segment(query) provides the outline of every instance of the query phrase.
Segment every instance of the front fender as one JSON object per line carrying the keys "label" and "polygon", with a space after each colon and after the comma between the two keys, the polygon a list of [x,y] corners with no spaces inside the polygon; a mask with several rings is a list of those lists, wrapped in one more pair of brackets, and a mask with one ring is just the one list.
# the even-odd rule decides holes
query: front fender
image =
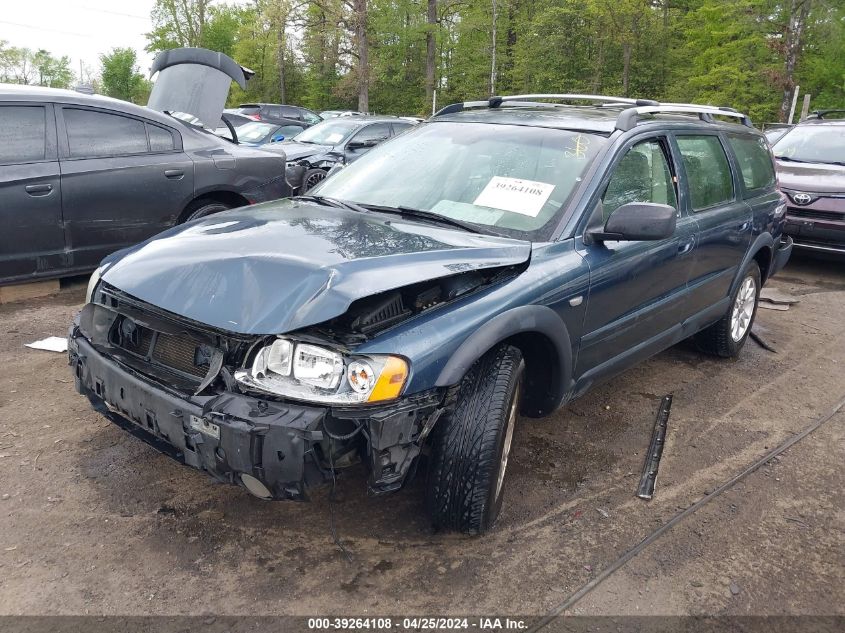
{"label": "front fender", "polygon": [[527,305],[511,309],[492,318],[467,338],[452,355],[438,376],[436,386],[444,387],[457,384],[476,361],[487,352],[503,341],[521,334],[541,334],[550,341],[554,352],[555,366],[549,369],[555,376],[544,409],[552,410],[562,402],[572,378],[572,347],[570,337],[565,324],[554,310],[544,305]]}

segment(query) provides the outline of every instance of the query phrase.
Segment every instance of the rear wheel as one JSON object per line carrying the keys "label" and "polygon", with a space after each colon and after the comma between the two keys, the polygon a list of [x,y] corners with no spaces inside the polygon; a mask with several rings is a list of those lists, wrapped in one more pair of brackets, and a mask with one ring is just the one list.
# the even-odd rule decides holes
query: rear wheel
{"label": "rear wheel", "polygon": [[718,322],[695,335],[695,343],[701,351],[713,355],[728,358],[737,356],[744,345],[750,333],[756,314],[761,284],[761,277],[758,264],[752,260],[746,267],[739,283],[733,295],[727,312]]}
{"label": "rear wheel", "polygon": [[456,530],[471,534],[480,534],[490,529],[498,517],[502,505],[505,476],[520,404],[525,367],[521,351],[513,346],[503,345],[486,354],[473,365],[460,383],[453,411],[435,427],[426,494],[427,506],[435,527]]}
{"label": "rear wheel", "polygon": [[205,199],[201,199],[193,202],[187,207],[184,213],[185,222],[193,220],[230,209],[230,206],[222,202]]}

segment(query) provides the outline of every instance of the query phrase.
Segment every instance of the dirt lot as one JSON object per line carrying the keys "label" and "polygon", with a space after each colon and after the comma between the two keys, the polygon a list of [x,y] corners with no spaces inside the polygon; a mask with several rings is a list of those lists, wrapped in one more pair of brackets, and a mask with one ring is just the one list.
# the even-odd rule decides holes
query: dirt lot
{"label": "dirt lot", "polygon": [[[236,487],[215,484],[200,473],[169,460],[98,416],[74,390],[64,355],[26,349],[22,344],[47,335],[63,335],[85,292],[80,286],[55,297],[0,307],[0,614],[524,614],[542,614],[562,601],[646,535],[823,413],[845,394],[845,265],[796,259],[771,285],[800,296],[801,302],[787,312],[760,310],[755,330],[779,352],[772,354],[750,341],[739,361],[725,362],[702,356],[687,345],[678,346],[635,368],[545,420],[521,419],[514,442],[504,512],[494,533],[482,538],[434,534],[423,517],[420,479],[395,496],[367,498],[361,472],[348,473],[339,483],[337,529],[354,560],[349,563],[330,539],[330,505],[324,493],[308,504],[262,502]],[[840,412],[816,432],[672,529],[574,607],[575,614],[845,614],[845,412]],[[634,494],[660,396],[675,393],[668,439],[653,501],[638,500]]]}

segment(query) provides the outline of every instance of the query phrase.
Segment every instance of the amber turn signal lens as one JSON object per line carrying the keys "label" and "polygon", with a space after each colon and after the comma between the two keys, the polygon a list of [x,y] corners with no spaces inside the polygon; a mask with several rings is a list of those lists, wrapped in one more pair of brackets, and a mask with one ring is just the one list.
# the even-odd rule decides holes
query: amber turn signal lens
{"label": "amber turn signal lens", "polygon": [[400,396],[408,376],[408,365],[403,359],[393,356],[389,356],[369,397],[367,402],[374,402],[394,399]]}

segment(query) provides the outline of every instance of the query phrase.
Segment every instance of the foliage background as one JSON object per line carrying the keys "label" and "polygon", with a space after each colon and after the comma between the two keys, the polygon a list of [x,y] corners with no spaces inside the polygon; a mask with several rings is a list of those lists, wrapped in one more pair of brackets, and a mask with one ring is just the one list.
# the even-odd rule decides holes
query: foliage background
{"label": "foliage background", "polygon": [[[845,107],[845,2],[841,0],[247,0],[157,0],[152,16],[153,30],[147,34],[149,52],[180,46],[201,46],[224,52],[257,73],[245,92],[233,85],[230,104],[251,101],[294,103],[317,109],[355,109],[382,113],[429,114],[435,88],[438,105],[495,94],[538,92],[588,92],[732,106],[750,113],[757,122],[784,120],[795,84],[813,97],[812,108]],[[65,58],[55,59],[46,51],[10,48],[0,41],[0,80],[66,87],[76,80]],[[131,49],[116,49],[102,54],[100,76],[88,79],[107,94],[144,103],[149,89]]]}

